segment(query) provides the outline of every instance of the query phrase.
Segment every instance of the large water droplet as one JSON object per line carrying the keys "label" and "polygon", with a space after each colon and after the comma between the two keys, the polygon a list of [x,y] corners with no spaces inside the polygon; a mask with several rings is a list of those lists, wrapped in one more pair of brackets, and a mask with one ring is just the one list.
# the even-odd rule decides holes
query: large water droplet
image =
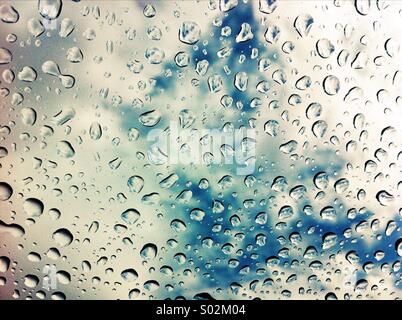
{"label": "large water droplet", "polygon": [[140,215],[139,211],[133,208],[131,208],[126,210],[121,214],[121,216],[122,220],[131,225],[135,224],[137,222],[141,215]]}
{"label": "large water droplet", "polygon": [[136,280],[138,277],[138,273],[133,269],[126,269],[121,272],[121,276],[124,280],[128,282],[132,282]]}
{"label": "large water droplet", "polygon": [[19,19],[19,14],[16,9],[12,6],[7,4],[4,4],[0,6],[0,20],[6,23],[16,23]]}
{"label": "large water droplet", "polygon": [[395,199],[393,195],[384,190],[383,190],[379,192],[378,192],[376,196],[377,201],[383,206],[387,206],[391,205],[394,201]]}
{"label": "large water droplet", "polygon": [[102,134],[102,129],[99,123],[97,122],[92,122],[90,126],[89,132],[91,139],[95,140],[99,140],[101,138]]}
{"label": "large water droplet", "polygon": [[5,64],[7,64],[11,62],[13,57],[11,52],[8,49],[4,48],[0,48],[0,65]]}
{"label": "large water droplet", "polygon": [[4,273],[8,271],[9,267],[11,262],[9,258],[5,256],[0,256],[0,272]]}
{"label": "large water droplet", "polygon": [[11,186],[8,183],[4,182],[0,182],[0,201],[5,201],[12,197],[13,191],[13,190]]}
{"label": "large water droplet", "polygon": [[70,158],[74,156],[75,155],[75,151],[72,146],[68,141],[61,141],[59,142],[58,142],[56,147],[58,155],[65,158]]}
{"label": "large water droplet", "polygon": [[302,14],[298,16],[297,17],[294,22],[294,26],[297,31],[301,37],[306,37],[309,33],[311,29],[314,22],[314,20],[312,16],[308,14]]}
{"label": "large water droplet", "polygon": [[128,185],[130,192],[132,192],[139,193],[142,189],[144,186],[144,180],[142,177],[138,176],[132,176],[128,179],[127,184]]}
{"label": "large water droplet", "polygon": [[60,0],[39,0],[38,3],[38,10],[41,16],[46,19],[51,20],[57,19],[60,14],[62,7],[62,1]]}
{"label": "large water droplet", "polygon": [[139,119],[140,123],[147,127],[151,127],[154,126],[159,123],[159,122],[161,118],[161,113],[157,110],[151,110],[140,115]]}
{"label": "large water droplet", "polygon": [[23,209],[26,214],[31,217],[38,217],[43,214],[44,207],[43,203],[39,199],[33,198],[29,198],[25,200],[23,204]]}
{"label": "large water droplet", "polygon": [[149,243],[144,245],[140,252],[140,256],[145,260],[151,260],[155,258],[157,254],[157,247],[156,245],[152,243]]}
{"label": "large water droplet", "polygon": [[67,229],[63,228],[60,228],[53,233],[52,238],[59,246],[64,247],[65,247],[71,244],[73,240],[73,236],[71,232]]}
{"label": "large water droplet", "polygon": [[186,21],[184,22],[183,22],[179,30],[179,40],[183,43],[192,45],[199,41],[201,34],[201,30],[197,23],[192,21]]}

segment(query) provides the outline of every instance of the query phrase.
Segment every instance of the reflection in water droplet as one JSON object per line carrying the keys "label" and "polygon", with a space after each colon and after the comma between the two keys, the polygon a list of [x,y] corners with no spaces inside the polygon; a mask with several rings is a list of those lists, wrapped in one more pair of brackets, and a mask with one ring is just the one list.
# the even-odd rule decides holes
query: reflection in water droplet
{"label": "reflection in water droplet", "polygon": [[132,282],[136,280],[138,277],[138,273],[133,269],[126,269],[121,272],[121,276],[123,279],[124,280],[128,282]]}
{"label": "reflection in water droplet", "polygon": [[0,47],[0,65],[5,64],[7,64],[11,62],[13,58],[12,53],[6,48]]}
{"label": "reflection in water droplet", "polygon": [[274,120],[269,120],[265,123],[264,127],[264,131],[268,134],[273,137],[277,136],[277,135],[279,131],[279,125],[278,121]]}
{"label": "reflection in water droplet", "polygon": [[294,140],[292,140],[286,143],[281,145],[279,149],[284,153],[287,154],[289,154],[295,151],[298,145],[298,142]]}
{"label": "reflection in water droplet", "polygon": [[72,47],[68,49],[67,52],[66,56],[67,60],[73,63],[78,63],[82,61],[83,59],[83,54],[80,48],[76,47]]}
{"label": "reflection in water droplet", "polygon": [[36,111],[35,110],[31,108],[26,107],[22,109],[21,110],[21,120],[24,125],[32,126],[36,123],[37,115]]}
{"label": "reflection in water droplet", "polygon": [[369,0],[355,0],[354,3],[355,7],[357,12],[362,15],[366,15],[369,13],[371,1]]}
{"label": "reflection in water droplet", "polygon": [[71,19],[69,18],[65,18],[61,21],[60,26],[59,36],[63,38],[68,37],[73,31],[75,27],[75,25]]}
{"label": "reflection in water droplet", "polygon": [[312,16],[308,14],[302,14],[298,16],[297,16],[294,22],[294,26],[296,30],[301,37],[306,37],[309,33],[311,29],[314,22],[314,20]]}
{"label": "reflection in water droplet", "polygon": [[142,177],[138,176],[132,176],[128,179],[127,184],[128,185],[130,192],[132,192],[139,193],[142,189],[144,186],[144,180]]}
{"label": "reflection in water droplet", "polygon": [[90,126],[89,132],[91,139],[95,140],[99,140],[101,138],[102,134],[102,129],[99,123],[97,122],[92,122]]}
{"label": "reflection in water droplet", "polygon": [[174,231],[179,232],[184,232],[186,229],[186,224],[182,221],[178,219],[174,219],[170,224],[171,227]]}
{"label": "reflection in water droplet", "polygon": [[377,201],[383,206],[387,206],[391,205],[394,201],[395,199],[393,195],[384,190],[383,190],[379,192],[378,192],[376,196]]}
{"label": "reflection in water droplet", "polygon": [[182,23],[182,24],[179,31],[179,40],[184,43],[192,45],[199,41],[201,34],[201,30],[197,23],[192,21],[186,21]]}
{"label": "reflection in water droplet", "polygon": [[60,14],[62,7],[62,1],[60,0],[39,0],[38,3],[38,10],[41,16],[46,19],[51,20],[58,18]]}
{"label": "reflection in water droplet", "polygon": [[17,224],[7,224],[1,220],[0,221],[0,234],[4,233],[12,235],[14,237],[22,237],[25,233],[25,232],[24,228]]}
{"label": "reflection in water droplet", "polygon": [[325,93],[327,93],[329,95],[334,95],[338,93],[340,89],[340,82],[338,78],[332,75],[330,75],[325,78],[323,82],[323,86]]}
{"label": "reflection in water droplet", "polygon": [[136,209],[132,208],[125,210],[121,215],[121,219],[125,222],[131,225],[135,224],[137,222],[141,215],[140,214]]}
{"label": "reflection in water droplet", "polygon": [[58,142],[56,147],[58,155],[65,158],[70,158],[74,156],[75,155],[75,151],[72,146],[68,141],[61,141],[59,142]]}
{"label": "reflection in water droplet", "polygon": [[33,36],[36,37],[38,37],[44,33],[45,29],[45,28],[40,20],[36,18],[32,18],[28,20],[27,25],[28,32]]}
{"label": "reflection in water droplet", "polygon": [[161,114],[159,111],[155,110],[151,110],[140,115],[139,119],[140,123],[147,127],[151,127],[154,126],[159,123],[159,122],[161,118]]}
{"label": "reflection in water droplet", "polygon": [[62,228],[57,230],[53,233],[52,238],[59,246],[64,247],[68,246],[72,243],[73,239],[73,236],[69,230],[64,228]]}
{"label": "reflection in water droplet", "polygon": [[333,44],[328,39],[324,38],[319,40],[318,40],[316,44],[316,48],[319,55],[323,58],[329,58],[331,55],[335,50],[335,48]]}
{"label": "reflection in water droplet", "polygon": [[147,60],[149,64],[158,64],[162,63],[162,62],[165,57],[165,52],[155,47],[149,47],[145,52],[145,57]]}
{"label": "reflection in water droplet", "polygon": [[9,267],[11,262],[9,258],[5,256],[0,256],[0,272],[4,273],[8,271]]}
{"label": "reflection in water droplet", "polygon": [[38,217],[43,214],[44,207],[43,203],[39,199],[33,198],[29,198],[24,201],[23,206],[24,211],[28,216],[33,217]]}
{"label": "reflection in water droplet", "polygon": [[0,201],[5,201],[12,197],[13,191],[13,190],[11,186],[8,183],[4,182],[0,182]]}
{"label": "reflection in water droplet", "polygon": [[26,66],[18,73],[18,79],[22,81],[28,82],[32,82],[36,80],[37,76],[37,74],[35,70],[32,67]]}
{"label": "reflection in water droplet", "polygon": [[205,216],[205,212],[203,210],[199,209],[195,208],[197,209],[192,209],[190,213],[190,219],[193,220],[197,221],[201,221],[203,220]]}
{"label": "reflection in water droplet", "polygon": [[259,10],[263,13],[269,14],[273,13],[276,9],[278,5],[278,0],[259,0]]}
{"label": "reflection in water droplet", "polygon": [[4,4],[0,6],[0,20],[6,23],[16,23],[19,19],[19,14],[16,9],[12,6],[7,4]]}
{"label": "reflection in water droplet", "polygon": [[151,260],[155,258],[157,254],[157,247],[155,244],[151,243],[148,243],[144,245],[140,252],[140,256],[145,260]]}
{"label": "reflection in water droplet", "polygon": [[26,275],[24,278],[24,285],[29,288],[35,288],[39,283],[39,278],[37,276],[33,275]]}

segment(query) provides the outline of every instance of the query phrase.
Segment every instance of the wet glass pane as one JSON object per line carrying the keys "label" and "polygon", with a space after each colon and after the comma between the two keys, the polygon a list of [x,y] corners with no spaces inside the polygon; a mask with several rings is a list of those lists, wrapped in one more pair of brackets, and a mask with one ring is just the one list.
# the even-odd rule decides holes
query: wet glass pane
{"label": "wet glass pane", "polygon": [[401,299],[402,213],[402,65],[400,23],[402,16],[402,2],[378,0],[287,1],[273,0],[90,1],[68,0],[0,1],[0,299],[180,299]]}

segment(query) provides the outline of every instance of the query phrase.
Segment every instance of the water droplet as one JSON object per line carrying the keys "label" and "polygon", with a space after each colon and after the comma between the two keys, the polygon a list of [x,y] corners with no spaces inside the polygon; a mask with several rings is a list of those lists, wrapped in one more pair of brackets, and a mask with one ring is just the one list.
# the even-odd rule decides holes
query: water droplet
{"label": "water droplet", "polygon": [[175,57],[175,61],[176,65],[182,68],[187,67],[189,65],[190,61],[190,57],[187,53],[183,52],[178,52]]}
{"label": "water droplet", "polygon": [[371,0],[355,0],[354,6],[355,6],[357,12],[361,15],[366,15],[369,13]]}
{"label": "water droplet", "polygon": [[145,57],[147,60],[149,64],[158,64],[162,63],[162,62],[165,57],[165,52],[155,47],[151,47],[145,50]]}
{"label": "water droplet", "polygon": [[259,0],[259,10],[263,13],[269,14],[273,13],[276,9],[278,5],[278,1],[276,0]]}
{"label": "water droplet", "polygon": [[145,260],[151,260],[155,258],[157,254],[157,247],[156,245],[152,243],[149,243],[144,245],[140,252],[140,256]]}
{"label": "water droplet", "polygon": [[203,210],[196,208],[194,209],[192,209],[190,213],[190,219],[196,221],[201,221],[203,220],[205,216],[205,212]]}
{"label": "water droplet", "polygon": [[28,32],[35,37],[38,37],[44,33],[45,29],[45,28],[40,20],[36,18],[32,18],[28,20],[27,25]]}
{"label": "water droplet", "polygon": [[178,219],[176,219],[172,221],[170,225],[173,230],[177,232],[184,232],[186,229],[186,224],[182,221]]}
{"label": "water droplet", "polygon": [[16,9],[12,6],[10,5],[4,4],[0,6],[0,20],[6,23],[16,23],[19,19],[19,14]]}
{"label": "water droplet", "polygon": [[286,143],[281,145],[280,146],[279,150],[286,154],[289,154],[295,151],[298,145],[298,142],[294,140],[291,140]]}
{"label": "water droplet", "polygon": [[11,186],[8,183],[4,182],[0,182],[0,201],[5,201],[11,198],[12,194],[13,194],[13,190]]}
{"label": "water droplet", "polygon": [[344,178],[337,180],[334,185],[335,189],[335,191],[339,194],[346,192],[346,191],[349,187],[350,184],[348,180]]}
{"label": "water droplet", "polygon": [[39,283],[39,278],[37,276],[33,275],[29,274],[31,275],[26,275],[24,278],[24,285],[29,288],[35,288]]}
{"label": "water droplet", "polygon": [[83,54],[80,48],[76,47],[72,47],[68,49],[67,52],[66,56],[67,60],[73,63],[78,63],[82,61],[83,59]]}
{"label": "water droplet", "polygon": [[25,230],[20,225],[16,224],[7,224],[1,220],[0,221],[0,234],[3,233],[9,234],[17,238],[17,237],[21,237],[25,234]]}
{"label": "water droplet", "polygon": [[332,232],[324,234],[324,235],[322,239],[322,248],[323,250],[327,250],[333,247],[337,244],[338,240],[338,236],[334,233],[330,233]]}
{"label": "water droplet", "polygon": [[8,49],[0,47],[0,65],[5,64],[7,64],[11,62],[13,58],[12,54]]}
{"label": "water droplet", "polygon": [[395,244],[395,249],[399,257],[402,257],[402,238],[401,238],[397,240]]}
{"label": "water droplet", "polygon": [[9,258],[5,256],[0,256],[0,272],[4,273],[8,271],[9,267],[11,262]]}
{"label": "water droplet", "polygon": [[127,184],[128,185],[130,192],[140,193],[139,192],[143,189],[144,185],[144,180],[142,177],[138,176],[132,176],[128,179]]}
{"label": "water droplet", "polygon": [[61,228],[57,230],[52,234],[52,238],[59,246],[64,247],[68,246],[72,243],[73,239],[73,235],[72,234],[69,230],[64,228]]}
{"label": "water droplet", "polygon": [[383,206],[387,206],[391,205],[394,201],[395,199],[393,195],[384,190],[383,190],[379,192],[378,192],[376,196],[377,201]]}
{"label": "water droplet", "polygon": [[23,209],[26,214],[31,217],[38,217],[42,215],[44,208],[43,202],[36,198],[29,198],[25,200],[23,204]]}
{"label": "water droplet", "polygon": [[294,22],[294,26],[296,30],[301,37],[307,37],[311,29],[314,22],[314,20],[312,16],[308,14],[302,14],[298,16],[297,16]]}
{"label": "water droplet", "polygon": [[253,39],[254,35],[253,35],[251,27],[248,23],[242,23],[241,26],[241,28],[235,40],[237,43],[244,42]]}
{"label": "water droplet", "polygon": [[278,26],[274,25],[269,25],[264,35],[266,41],[271,44],[275,44],[279,40],[281,32],[280,28]]}
{"label": "water droplet", "polygon": [[22,109],[21,110],[21,120],[24,125],[32,126],[36,123],[37,115],[36,111],[35,110],[31,108],[26,107]]}
{"label": "water droplet", "polygon": [[61,12],[62,6],[62,1],[60,0],[39,0],[38,3],[38,10],[41,16],[46,19],[51,20],[57,19]]}
{"label": "water droplet", "polygon": [[223,80],[221,76],[217,74],[213,75],[208,78],[208,85],[210,92],[215,93],[221,91],[223,87]]}
{"label": "water droplet", "polygon": [[313,134],[318,138],[322,138],[325,134],[327,130],[328,126],[328,125],[325,121],[321,120],[318,120],[313,124],[312,129]]}
{"label": "water droplet", "polygon": [[69,36],[74,30],[75,29],[75,25],[73,21],[69,18],[65,18],[61,21],[60,26],[59,37],[65,38]]}
{"label": "water droplet", "polygon": [[95,140],[99,140],[101,138],[102,134],[102,129],[99,123],[97,122],[92,122],[90,126],[89,132],[91,139]]}
{"label": "water droplet", "polygon": [[145,17],[150,18],[154,17],[156,14],[156,10],[154,6],[149,4],[147,4],[144,8],[143,13]]}
{"label": "water droplet", "polygon": [[327,93],[329,95],[334,95],[338,93],[340,89],[340,82],[338,78],[332,75],[330,75],[325,78],[323,82],[323,86],[325,93]]}
{"label": "water droplet", "polygon": [[74,156],[75,155],[75,151],[72,146],[68,141],[61,141],[56,144],[57,153],[58,155],[64,158],[70,158]]}
{"label": "water droplet", "polygon": [[19,80],[27,82],[31,82],[35,81],[37,77],[37,73],[36,72],[32,67],[26,66],[17,74]]}
{"label": "water droplet", "polygon": [[335,48],[333,44],[328,39],[324,38],[317,41],[316,46],[317,51],[320,56],[321,57],[325,59],[330,57],[331,55],[335,50]]}
{"label": "water droplet", "polygon": [[159,122],[161,119],[161,113],[157,110],[151,110],[140,115],[139,120],[141,124],[147,127],[152,127],[159,123]]}
{"label": "water droplet", "polygon": [[124,280],[128,282],[132,282],[136,280],[138,277],[138,273],[133,269],[126,269],[121,272],[121,276],[123,279]]}
{"label": "water droplet", "polygon": [[201,36],[201,30],[197,23],[192,21],[186,21],[184,22],[183,22],[179,30],[179,40],[184,43],[192,45],[198,42]]}
{"label": "water droplet", "polygon": [[131,208],[126,210],[121,214],[121,219],[125,222],[131,225],[135,224],[139,219],[141,216],[137,209]]}

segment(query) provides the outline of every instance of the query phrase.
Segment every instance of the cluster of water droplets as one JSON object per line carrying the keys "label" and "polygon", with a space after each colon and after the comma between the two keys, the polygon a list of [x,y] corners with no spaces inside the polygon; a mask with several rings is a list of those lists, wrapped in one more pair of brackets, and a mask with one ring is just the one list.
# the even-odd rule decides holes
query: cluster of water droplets
{"label": "cluster of water droplets", "polygon": [[[399,39],[387,20],[401,19],[402,7],[396,2],[362,0],[321,2],[317,1],[288,2],[273,0],[246,1],[236,0],[177,1],[165,5],[106,1],[83,2],[55,0],[43,0],[0,4],[0,120],[0,298],[30,299],[119,298],[127,299],[292,298],[354,299],[359,298],[401,298],[401,241],[402,141],[400,134],[402,62]],[[183,160],[212,144],[214,137],[203,129],[216,129],[228,134],[254,129],[256,137],[246,136],[239,143],[227,142],[201,155],[198,163],[171,162],[173,146],[154,145],[147,134],[172,137],[174,124],[187,133],[170,140]],[[243,154],[253,149],[255,156],[246,159],[246,166],[255,168],[246,175],[239,175],[234,160],[238,147]]]}

